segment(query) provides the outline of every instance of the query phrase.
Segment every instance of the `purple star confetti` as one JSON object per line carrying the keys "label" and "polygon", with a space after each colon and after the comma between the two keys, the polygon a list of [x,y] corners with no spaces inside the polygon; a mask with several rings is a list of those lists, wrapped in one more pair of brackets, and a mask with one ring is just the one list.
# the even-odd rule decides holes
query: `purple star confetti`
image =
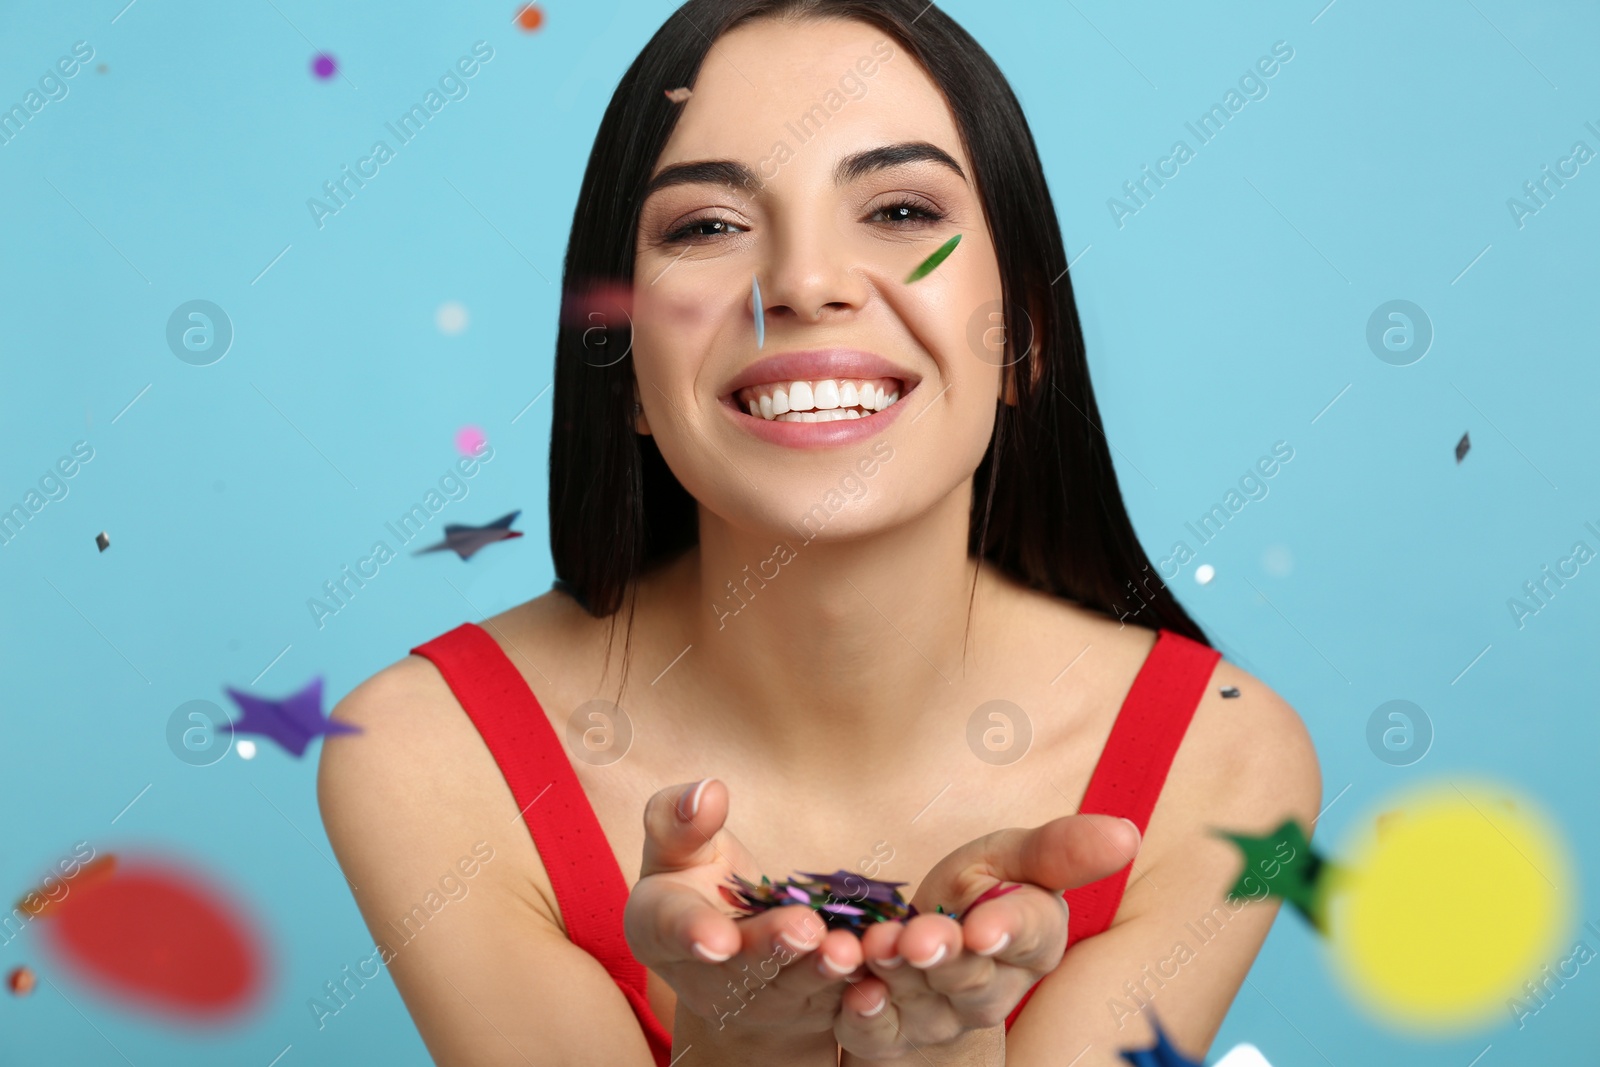
{"label": "purple star confetti", "polygon": [[264,699],[226,687],[226,692],[242,711],[242,717],[232,725],[233,732],[263,735],[271,739],[297,758],[303,755],[311,739],[315,736],[360,733],[359,727],[329,720],[322,712],[322,679],[319,675],[300,691],[282,700]]}
{"label": "purple star confetti", "polygon": [[492,543],[523,536],[523,532],[510,530],[510,526],[521,513],[518,509],[485,526],[480,527],[462,524],[446,524],[445,529],[445,540],[417,551],[413,555],[446,550],[455,551],[463,561],[469,560],[475,553]]}
{"label": "purple star confetti", "polygon": [[[764,875],[758,885],[735,874],[729,879],[734,888],[718,886],[723,899],[749,916],[778,907],[800,904],[813,908],[829,929],[848,929],[860,936],[873,923],[885,921],[906,921],[919,914],[918,909],[904,899],[898,888],[909,883],[881,881],[842,869],[832,873],[799,872],[791,879],[774,883]],[[975,899],[967,912],[984,902],[1020,889],[1020,884],[998,884]],[[939,904],[935,911],[960,922],[959,913],[945,911]]]}

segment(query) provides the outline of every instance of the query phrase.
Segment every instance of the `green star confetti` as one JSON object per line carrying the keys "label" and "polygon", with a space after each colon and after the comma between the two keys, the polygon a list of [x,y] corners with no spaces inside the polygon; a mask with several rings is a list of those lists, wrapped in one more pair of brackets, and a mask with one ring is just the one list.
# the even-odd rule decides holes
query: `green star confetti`
{"label": "green star confetti", "polygon": [[958,234],[931,255],[909,274],[906,280],[906,284],[913,283],[928,275],[944,262],[960,243],[962,235]]}
{"label": "green star confetti", "polygon": [[1336,868],[1313,850],[1303,829],[1297,821],[1288,819],[1267,835],[1258,837],[1221,830],[1213,831],[1216,836],[1232,841],[1240,850],[1244,859],[1243,871],[1227,895],[1230,900],[1259,899],[1261,886],[1265,885],[1268,896],[1275,896],[1293,905],[1319,933],[1326,933],[1325,900],[1329,874]]}

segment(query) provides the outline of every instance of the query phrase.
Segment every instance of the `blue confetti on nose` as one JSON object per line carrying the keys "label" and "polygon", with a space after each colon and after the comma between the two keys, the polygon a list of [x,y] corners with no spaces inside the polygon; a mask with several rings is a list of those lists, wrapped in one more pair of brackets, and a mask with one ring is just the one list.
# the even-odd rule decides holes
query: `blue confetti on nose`
{"label": "blue confetti on nose", "polygon": [[752,276],[755,326],[758,344],[758,349],[764,347],[764,311],[758,277]]}

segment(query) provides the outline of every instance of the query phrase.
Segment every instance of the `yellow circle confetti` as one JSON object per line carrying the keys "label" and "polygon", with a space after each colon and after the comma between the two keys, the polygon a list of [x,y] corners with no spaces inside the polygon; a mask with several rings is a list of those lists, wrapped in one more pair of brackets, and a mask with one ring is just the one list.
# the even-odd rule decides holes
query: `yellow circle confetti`
{"label": "yellow circle confetti", "polygon": [[1401,1028],[1434,1033],[1467,1029],[1505,1012],[1508,999],[1524,995],[1526,982],[1538,979],[1541,968],[1560,957],[1562,940],[1572,931],[1575,874],[1558,831],[1529,801],[1487,782],[1434,785],[1387,803],[1383,824],[1348,852],[1329,884],[1330,941],[1343,978],[1373,1012]]}

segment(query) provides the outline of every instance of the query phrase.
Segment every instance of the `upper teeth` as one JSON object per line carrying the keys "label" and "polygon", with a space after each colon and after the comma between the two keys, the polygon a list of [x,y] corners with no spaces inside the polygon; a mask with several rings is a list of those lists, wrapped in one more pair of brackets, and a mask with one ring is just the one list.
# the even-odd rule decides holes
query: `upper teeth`
{"label": "upper teeth", "polygon": [[772,421],[832,421],[840,419],[855,419],[883,410],[898,401],[900,384],[896,379],[824,379],[811,381],[796,381],[750,387],[740,391],[736,399],[750,415]]}

